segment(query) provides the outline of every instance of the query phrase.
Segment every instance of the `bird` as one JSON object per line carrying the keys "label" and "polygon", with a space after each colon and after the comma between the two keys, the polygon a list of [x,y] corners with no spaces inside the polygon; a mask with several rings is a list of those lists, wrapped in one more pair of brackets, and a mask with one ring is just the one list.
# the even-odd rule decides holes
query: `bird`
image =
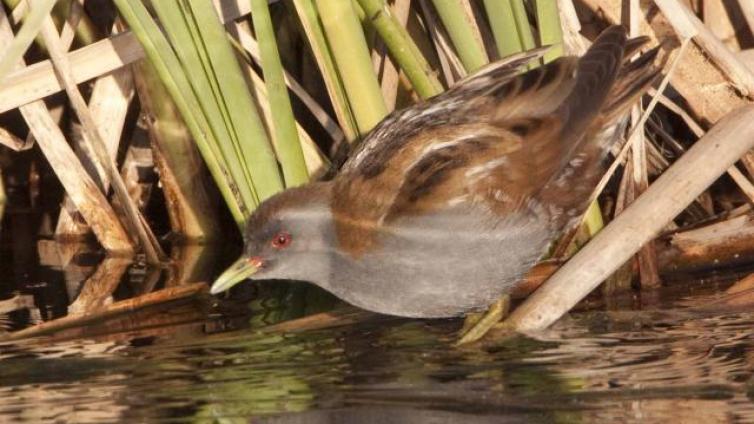
{"label": "bird", "polygon": [[332,180],[314,182],[280,192],[261,203],[246,222],[243,254],[212,284],[211,293],[221,293],[243,280],[302,280],[315,284],[356,307],[383,314],[417,318],[452,318],[483,309],[513,289],[518,281],[544,256],[557,237],[577,225],[590,202],[590,196],[609,163],[609,151],[626,131],[629,111],[661,73],[655,64],[658,48],[639,53],[648,40],[644,37],[629,38],[623,26],[610,26],[601,33],[582,57],[565,56],[527,71],[523,68],[542,57],[545,48],[524,52],[489,65],[439,95],[390,114],[367,135]]}

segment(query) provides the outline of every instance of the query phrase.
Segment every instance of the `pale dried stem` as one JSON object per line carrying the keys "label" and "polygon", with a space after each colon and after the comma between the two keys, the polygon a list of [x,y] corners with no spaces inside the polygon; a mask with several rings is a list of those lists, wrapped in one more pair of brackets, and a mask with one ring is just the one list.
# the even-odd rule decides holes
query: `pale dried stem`
{"label": "pale dried stem", "polygon": [[648,241],[654,238],[665,226],[748,150],[754,146],[754,138],[746,136],[754,131],[754,106],[746,106],[728,115],[661,176],[655,183],[618,217],[600,232],[522,305],[516,309],[506,322],[505,328],[522,332],[541,330],[549,326],[575,305],[644,245]]}
{"label": "pale dried stem", "polygon": [[104,168],[112,184],[114,192],[122,207],[127,220],[132,230],[136,232],[148,261],[152,263],[159,263],[165,256],[159,245],[154,243],[154,236],[149,235],[150,230],[148,226],[144,226],[138,210],[129,195],[125,185],[117,170],[117,166],[109,155],[106,145],[82,95],[79,91],[73,76],[73,72],[64,50],[60,44],[60,40],[52,20],[49,16],[42,27],[42,34],[58,75],[84,130],[84,139],[90,149],[96,154],[96,158]]}
{"label": "pale dried stem", "polygon": [[[83,47],[66,55],[73,71],[73,78],[77,84],[87,81],[144,58],[144,53],[137,39],[129,30]],[[22,105],[41,99],[64,89],[56,75],[51,61],[45,60],[9,73],[0,87],[0,113],[17,108]],[[216,0],[215,4],[224,22],[229,22],[249,13],[249,0]],[[13,22],[17,22],[26,10],[25,0],[14,11],[14,18]],[[16,10],[22,9],[17,16]]]}
{"label": "pale dried stem", "polygon": [[[704,136],[705,132],[699,123],[684,110],[661,93],[653,89],[649,89],[649,93],[657,98],[660,103],[671,111],[675,113],[682,118],[692,132],[698,137]],[[745,177],[734,165],[726,171],[730,176],[741,191],[748,199],[750,202],[754,203],[754,185],[749,178]],[[741,159],[746,159],[751,156],[748,154]]]}
{"label": "pale dried stem", "polygon": [[[655,2],[662,11],[666,18],[670,21],[677,33],[683,37],[693,37],[695,42],[705,51],[734,85],[745,95],[749,97],[754,96],[754,73],[750,70],[705,26],[703,22],[690,11],[687,7],[675,0],[655,0]],[[684,28],[679,23],[685,20],[691,23],[692,28]]]}
{"label": "pale dried stem", "polygon": [[[21,106],[20,110],[25,120],[38,142],[40,148],[58,177],[61,183],[84,218],[91,226],[96,236],[105,249],[113,253],[132,254],[133,250],[127,235],[117,218],[114,211],[89,175],[86,172],[66,141],[64,136],[42,100],[37,100]],[[0,43],[8,43],[13,36],[5,13],[0,7]],[[25,64],[19,63],[20,68]]]}

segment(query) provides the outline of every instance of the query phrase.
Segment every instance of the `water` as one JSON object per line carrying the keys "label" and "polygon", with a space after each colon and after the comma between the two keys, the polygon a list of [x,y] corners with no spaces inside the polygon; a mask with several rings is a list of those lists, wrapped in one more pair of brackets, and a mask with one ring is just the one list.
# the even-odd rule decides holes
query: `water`
{"label": "water", "polygon": [[[419,321],[359,314],[353,323],[294,332],[258,331],[265,322],[280,321],[324,308],[321,294],[309,289],[269,284],[254,292],[251,307],[241,302],[217,302],[211,298],[188,301],[112,324],[99,323],[58,333],[53,338],[0,343],[0,422],[167,422],[354,423],[645,422],[754,422],[752,375],[754,368],[754,308],[728,305],[718,295],[722,284],[714,281],[680,282],[640,299],[629,297],[609,307],[594,302],[542,334],[507,338],[481,346],[455,347],[459,320]],[[295,296],[310,305],[289,316],[285,314]],[[23,313],[7,326],[21,325]],[[125,279],[134,282],[133,269]]]}

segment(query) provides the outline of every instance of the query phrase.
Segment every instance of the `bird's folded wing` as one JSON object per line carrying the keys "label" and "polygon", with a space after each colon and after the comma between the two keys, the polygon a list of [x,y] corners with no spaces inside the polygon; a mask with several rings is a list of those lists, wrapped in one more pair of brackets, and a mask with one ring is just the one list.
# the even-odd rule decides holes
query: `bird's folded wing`
{"label": "bird's folded wing", "polygon": [[465,203],[485,203],[493,212],[504,214],[518,208],[564,168],[583,147],[581,142],[607,123],[600,116],[623,65],[626,52],[635,50],[632,42],[627,49],[625,31],[616,26],[604,32],[583,58],[565,57],[521,75],[505,66],[493,67],[426,103],[413,106],[389,117],[371,133],[335,180],[333,208],[338,236],[344,248],[358,255],[374,246],[375,234],[403,216],[427,213]]}

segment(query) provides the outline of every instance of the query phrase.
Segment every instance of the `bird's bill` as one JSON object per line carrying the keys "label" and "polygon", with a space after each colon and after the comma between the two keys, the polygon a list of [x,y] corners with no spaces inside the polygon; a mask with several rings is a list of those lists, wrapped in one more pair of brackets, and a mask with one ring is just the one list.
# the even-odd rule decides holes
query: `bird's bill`
{"label": "bird's bill", "polygon": [[215,280],[210,289],[210,294],[217,294],[225,291],[242,281],[246,279],[258,271],[258,268],[250,258],[245,257],[241,257]]}

